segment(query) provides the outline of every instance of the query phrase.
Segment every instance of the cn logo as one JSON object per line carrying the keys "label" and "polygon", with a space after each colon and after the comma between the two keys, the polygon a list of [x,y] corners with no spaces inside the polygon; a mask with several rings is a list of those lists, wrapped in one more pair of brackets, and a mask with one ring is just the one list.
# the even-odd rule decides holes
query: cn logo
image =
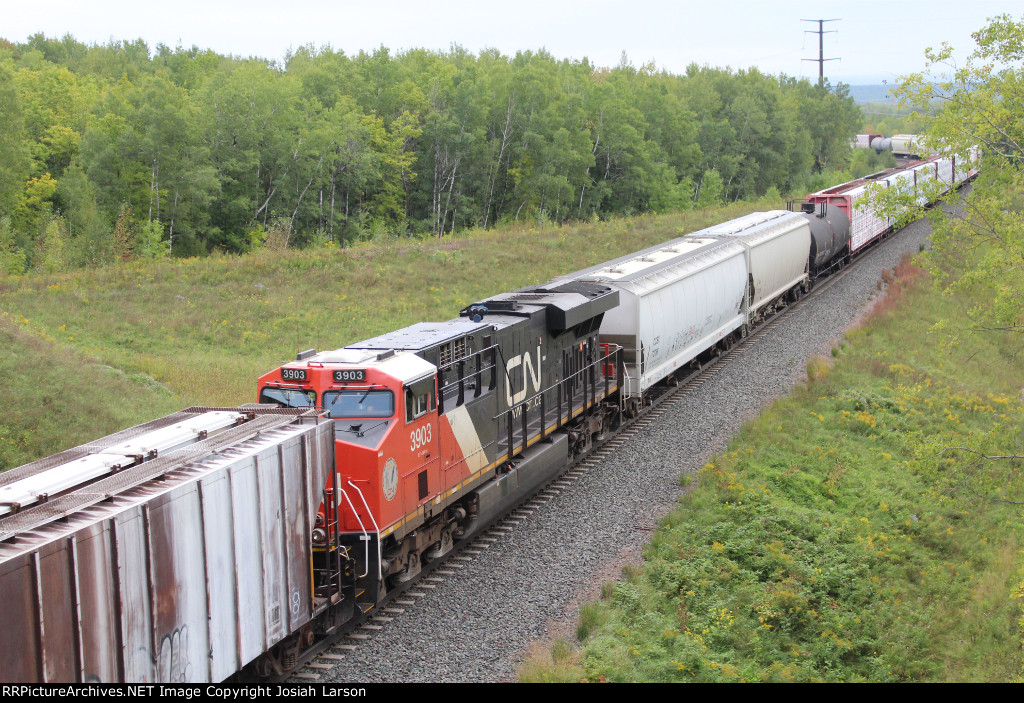
{"label": "cn logo", "polygon": [[[540,367],[541,361],[540,346],[538,345],[536,351],[536,364],[528,353],[517,356],[509,359],[506,365],[506,377],[509,382],[506,388],[506,399],[508,407],[521,402],[527,397],[527,375],[532,382],[534,392],[539,393],[541,389],[541,378]],[[513,394],[511,384],[512,370],[521,365],[523,366],[523,389]]]}

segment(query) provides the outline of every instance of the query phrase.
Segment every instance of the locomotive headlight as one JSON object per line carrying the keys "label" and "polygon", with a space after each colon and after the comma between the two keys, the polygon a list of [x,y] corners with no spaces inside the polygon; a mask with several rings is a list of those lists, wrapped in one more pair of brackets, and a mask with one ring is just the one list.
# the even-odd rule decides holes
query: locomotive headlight
{"label": "locomotive headlight", "polygon": [[319,527],[315,527],[312,532],[312,540],[314,544],[319,545],[325,545],[327,537],[325,530]]}
{"label": "locomotive headlight", "polygon": [[322,513],[318,513],[315,518],[315,526],[320,527],[324,524],[324,517]]}

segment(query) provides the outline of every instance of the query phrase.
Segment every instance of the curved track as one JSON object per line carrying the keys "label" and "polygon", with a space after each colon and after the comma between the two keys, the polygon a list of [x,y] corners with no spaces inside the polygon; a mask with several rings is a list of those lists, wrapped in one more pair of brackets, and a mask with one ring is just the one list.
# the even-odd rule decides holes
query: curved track
{"label": "curved track", "polygon": [[[903,242],[895,258],[897,263],[904,250],[915,251],[927,237],[926,223],[918,222],[866,251],[853,264],[818,282],[809,294],[759,325],[749,336],[706,366],[683,379],[678,387],[668,386],[641,417],[626,422],[592,451],[576,459],[558,479],[500,519],[459,544],[445,560],[425,568],[420,579],[388,595],[387,599],[375,610],[353,623],[339,634],[313,646],[292,676],[291,681],[326,680],[419,680],[423,681],[498,680],[508,677],[506,651],[487,655],[488,662],[500,662],[499,666],[475,666],[471,660],[451,666],[453,657],[445,656],[444,645],[436,641],[422,645],[426,653],[410,652],[409,642],[391,648],[387,647],[393,632],[377,638],[382,631],[408,625],[411,641],[421,641],[440,611],[442,617],[453,611],[431,599],[432,592],[451,590],[453,582],[470,582],[459,602],[473,601],[473,592],[488,600],[496,592],[480,579],[480,570],[493,570],[496,554],[503,552],[522,527],[557,520],[558,507],[575,483],[605,483],[605,466],[622,454],[629,454],[646,434],[664,434],[666,429],[677,425],[680,410],[692,409],[681,401],[690,400],[693,407],[707,407],[709,394],[714,402],[718,386],[734,383],[720,377],[754,347],[770,346],[772,336],[764,334],[787,323],[797,328],[802,323],[792,321],[804,309],[816,310],[852,274],[862,275],[866,266],[871,284],[855,286],[870,295],[880,270],[893,265],[893,242]],[[463,625],[477,634],[490,626],[486,607],[476,611],[465,605],[455,611],[464,615],[449,622],[452,631]],[[642,544],[654,518],[672,505],[663,500],[652,500],[647,514],[625,518]],[[609,567],[585,570],[601,579],[614,578],[623,559],[621,541],[606,549]],[[690,471],[700,466],[705,457],[721,449],[722,436],[707,437]],[[569,561],[582,561],[572,547],[551,539],[553,546],[544,559],[570,556]],[[760,396],[760,407],[789,388],[798,378],[793,378],[785,387]],[[578,584],[571,608],[581,599],[594,595],[592,587],[582,594]],[[473,641],[475,635],[463,638],[445,631],[444,639]],[[483,647],[494,644],[492,635],[477,637]],[[825,339],[837,337],[850,321],[845,317],[840,328]],[[499,604],[518,597],[498,593],[496,600]],[[546,629],[543,616],[528,630]],[[676,477],[689,467],[669,468],[669,473]],[[443,661],[446,672],[427,663],[434,660]],[[417,616],[429,604],[430,618]],[[464,623],[466,613],[474,615],[472,624]],[[390,663],[380,657],[382,648],[386,653]],[[542,541],[547,526],[539,526]],[[815,353],[823,352],[820,338]],[[696,428],[698,443],[703,428]],[[861,303],[851,306],[855,312]],[[802,362],[797,373],[802,376]]]}

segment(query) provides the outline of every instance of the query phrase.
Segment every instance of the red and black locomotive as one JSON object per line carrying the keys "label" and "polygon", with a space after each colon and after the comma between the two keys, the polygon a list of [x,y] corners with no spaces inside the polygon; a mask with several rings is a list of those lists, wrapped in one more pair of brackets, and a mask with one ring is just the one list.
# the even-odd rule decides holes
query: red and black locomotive
{"label": "red and black locomotive", "polygon": [[618,405],[603,402],[617,390],[618,350],[598,341],[603,314],[618,305],[618,292],[600,284],[573,282],[553,288],[534,287],[496,296],[463,309],[459,318],[439,323],[420,323],[333,351],[301,353],[298,359],[260,378],[259,402],[323,409],[335,424],[335,472],[314,532],[315,561],[325,587],[335,585],[350,570],[358,605],[365,612],[392,586],[415,577],[424,561],[439,558],[452,549],[454,542],[484,526],[564,469],[568,457],[587,449],[593,436],[618,419]]}

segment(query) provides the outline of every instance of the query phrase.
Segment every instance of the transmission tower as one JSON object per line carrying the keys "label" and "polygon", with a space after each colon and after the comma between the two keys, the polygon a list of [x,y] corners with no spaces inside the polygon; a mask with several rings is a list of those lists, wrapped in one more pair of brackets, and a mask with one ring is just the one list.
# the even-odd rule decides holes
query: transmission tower
{"label": "transmission tower", "polygon": [[823,86],[824,82],[824,61],[838,60],[838,58],[824,58],[823,45],[823,34],[837,32],[837,30],[823,30],[823,26],[824,22],[841,21],[838,19],[819,19],[815,20],[809,19],[803,19],[800,21],[813,22],[817,22],[819,26],[818,31],[810,30],[805,30],[805,33],[815,33],[819,35],[819,59],[801,59],[804,61],[817,61],[819,64],[819,86]]}

